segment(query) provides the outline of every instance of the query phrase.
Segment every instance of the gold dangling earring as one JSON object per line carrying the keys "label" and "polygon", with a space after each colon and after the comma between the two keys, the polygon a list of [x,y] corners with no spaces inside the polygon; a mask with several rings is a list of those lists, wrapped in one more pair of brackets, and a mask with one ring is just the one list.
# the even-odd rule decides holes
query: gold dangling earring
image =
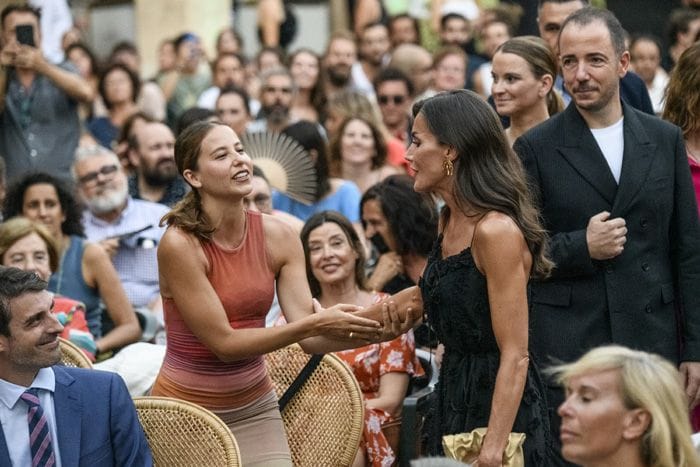
{"label": "gold dangling earring", "polygon": [[452,176],[454,168],[453,162],[449,159],[446,157],[444,160],[443,165],[443,169],[446,176]]}

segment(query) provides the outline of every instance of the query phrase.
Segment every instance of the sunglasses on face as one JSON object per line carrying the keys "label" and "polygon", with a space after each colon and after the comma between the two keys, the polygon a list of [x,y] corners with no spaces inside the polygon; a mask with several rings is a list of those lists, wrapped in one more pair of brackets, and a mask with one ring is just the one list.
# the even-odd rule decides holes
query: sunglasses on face
{"label": "sunglasses on face", "polygon": [[405,96],[399,95],[381,95],[379,96],[378,97],[378,101],[380,105],[386,105],[391,101],[395,105],[401,105],[406,100]]}
{"label": "sunglasses on face", "polygon": [[108,176],[113,175],[119,168],[117,164],[112,164],[103,166],[97,171],[93,171],[86,174],[78,179],[79,183],[85,185],[91,184],[97,181],[99,175]]}

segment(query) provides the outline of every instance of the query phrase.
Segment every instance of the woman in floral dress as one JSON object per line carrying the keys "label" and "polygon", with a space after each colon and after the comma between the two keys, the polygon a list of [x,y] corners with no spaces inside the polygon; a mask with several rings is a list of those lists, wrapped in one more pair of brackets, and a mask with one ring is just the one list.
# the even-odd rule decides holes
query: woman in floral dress
{"label": "woman in floral dress", "polygon": [[[415,355],[414,333],[410,331],[390,341],[378,343],[369,343],[365,346],[335,353],[351,367],[358,381],[364,397],[365,409],[365,419],[362,442],[353,466],[392,466],[397,458],[381,428],[396,419],[400,412],[411,376],[424,373]],[[358,236],[351,223],[339,213],[332,211],[324,211],[311,217],[304,226],[301,237],[306,259],[307,275],[312,293],[323,307],[338,303],[348,303],[366,307],[381,300],[387,295],[370,292],[365,288],[364,249]]]}

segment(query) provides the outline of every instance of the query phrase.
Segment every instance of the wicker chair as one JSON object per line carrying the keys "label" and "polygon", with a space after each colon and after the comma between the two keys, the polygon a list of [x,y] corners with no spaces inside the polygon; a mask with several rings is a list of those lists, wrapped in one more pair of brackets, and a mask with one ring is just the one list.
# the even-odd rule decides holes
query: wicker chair
{"label": "wicker chair", "polygon": [[144,396],[133,398],[137,413],[151,449],[155,466],[170,467],[228,466],[237,467],[242,465],[238,446],[233,435],[225,423],[210,411],[195,404],[177,399],[162,397]]}
{"label": "wicker chair", "polygon": [[[300,390],[289,402],[282,414],[287,434],[293,462],[295,466],[351,466],[358,448],[363,428],[364,410],[360,388],[351,370],[335,355],[327,354]],[[267,367],[278,396],[282,395],[298,374],[310,357],[297,344],[266,354]]]}
{"label": "wicker chair", "polygon": [[90,360],[82,351],[78,346],[67,340],[59,337],[59,345],[61,356],[60,363],[64,366],[90,369],[93,367]]}

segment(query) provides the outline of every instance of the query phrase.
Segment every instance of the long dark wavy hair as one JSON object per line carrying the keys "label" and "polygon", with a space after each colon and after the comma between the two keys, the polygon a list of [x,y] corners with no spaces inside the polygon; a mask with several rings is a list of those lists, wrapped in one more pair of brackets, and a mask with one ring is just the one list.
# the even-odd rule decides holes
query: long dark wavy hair
{"label": "long dark wavy hair", "polygon": [[413,179],[407,175],[393,175],[370,187],[363,195],[360,204],[360,211],[369,200],[376,200],[379,204],[386,220],[396,245],[396,253],[401,255],[412,254],[427,257],[437,237],[438,223],[437,210],[435,204],[428,195],[416,192],[413,188]]}
{"label": "long dark wavy hair", "polygon": [[[175,226],[203,240],[209,241],[215,228],[202,210],[200,193],[193,187],[160,221],[160,225]],[[198,121],[185,128],[177,138],[175,144],[175,159],[178,171],[181,175],[187,170],[197,170],[199,157],[203,140],[213,129],[219,126],[227,126],[218,122]]]}
{"label": "long dark wavy hair", "polygon": [[6,195],[3,211],[3,215],[5,219],[24,215],[23,211],[24,197],[27,190],[31,187],[38,184],[48,184],[54,187],[65,219],[61,225],[61,232],[65,235],[75,235],[81,237],[85,237],[82,221],[83,206],[77,200],[73,193],[72,188],[65,182],[50,174],[43,172],[31,172],[16,180],[9,188]]}
{"label": "long dark wavy hair", "polygon": [[[547,235],[541,224],[539,215],[528,187],[526,176],[521,162],[510,146],[495,111],[476,93],[466,90],[455,90],[441,93],[431,98],[417,102],[413,107],[413,118],[420,113],[425,118],[429,130],[440,143],[454,148],[457,154],[454,165],[453,195],[459,208],[467,215],[479,215],[493,210],[506,214],[514,220],[521,230],[533,258],[532,277],[542,278],[548,275],[553,265],[546,255]],[[442,213],[443,226],[449,219],[449,208],[445,207]]]}
{"label": "long dark wavy hair", "polygon": [[366,290],[365,260],[364,247],[356,231],[349,220],[339,212],[327,210],[315,214],[307,220],[300,234],[305,256],[307,278],[313,298],[319,297],[321,293],[320,283],[313,274],[310,261],[310,253],[308,243],[310,233],[315,229],[325,223],[336,223],[344,233],[349,243],[357,255],[357,259],[355,262],[355,281],[357,286],[362,290]]}

